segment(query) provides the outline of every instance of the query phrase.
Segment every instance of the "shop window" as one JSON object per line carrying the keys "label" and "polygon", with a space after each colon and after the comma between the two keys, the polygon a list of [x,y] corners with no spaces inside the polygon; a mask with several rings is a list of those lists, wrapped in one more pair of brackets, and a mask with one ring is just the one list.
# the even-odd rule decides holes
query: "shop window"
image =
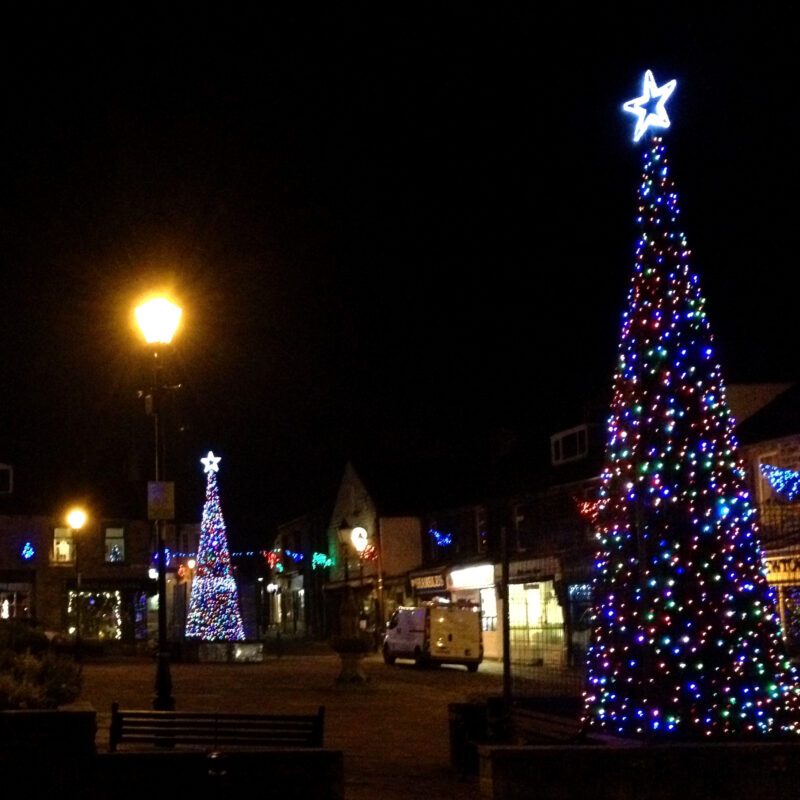
{"label": "shop window", "polygon": [[111,527],[105,529],[105,561],[108,563],[123,563],[125,559],[125,548],[124,529],[119,527]]}
{"label": "shop window", "polygon": [[493,631],[497,631],[497,610],[496,593],[494,587],[489,587],[480,589],[481,609],[481,627],[484,632]]}
{"label": "shop window", "polygon": [[83,591],[77,592],[73,590],[68,593],[68,607],[69,633],[75,633],[77,624],[80,624],[80,635],[86,638],[104,641],[112,640],[116,641],[122,639],[122,604],[121,591]]}
{"label": "shop window", "polygon": [[0,586],[0,620],[15,619],[25,619],[31,617],[31,610],[29,604],[29,597],[27,592],[15,590],[14,585],[7,585]]}
{"label": "shop window", "polygon": [[54,533],[52,559],[54,563],[60,563],[69,564],[74,563],[75,551],[75,544],[72,529],[68,528],[55,528]]}

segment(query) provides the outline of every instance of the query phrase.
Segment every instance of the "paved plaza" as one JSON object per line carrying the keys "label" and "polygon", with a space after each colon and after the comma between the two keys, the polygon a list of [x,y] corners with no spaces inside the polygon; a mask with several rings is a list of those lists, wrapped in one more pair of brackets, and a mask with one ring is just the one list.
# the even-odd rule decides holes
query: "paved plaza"
{"label": "paved plaza", "polygon": [[[408,800],[416,797],[443,800],[478,800],[477,778],[460,778],[450,766],[448,704],[501,693],[502,676],[500,664],[486,661],[475,675],[460,667],[419,670],[409,663],[387,667],[377,655],[364,660],[369,682],[361,686],[336,686],[339,664],[337,655],[323,650],[315,654],[269,656],[264,662],[249,664],[172,664],[173,693],[178,710],[269,713],[303,713],[315,711],[320,704],[326,706],[325,745],[344,751],[346,800]],[[111,702],[116,701],[126,708],[151,708],[155,670],[151,660],[121,660],[110,662],[87,662],[84,666],[84,690],[80,699],[98,711],[97,750],[107,750]]]}

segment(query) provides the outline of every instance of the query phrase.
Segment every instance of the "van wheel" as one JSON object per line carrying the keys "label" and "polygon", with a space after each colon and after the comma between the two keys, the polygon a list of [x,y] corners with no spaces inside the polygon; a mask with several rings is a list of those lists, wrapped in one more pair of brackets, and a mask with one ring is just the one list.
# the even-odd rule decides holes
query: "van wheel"
{"label": "van wheel", "polygon": [[383,659],[386,665],[392,665],[395,663],[396,657],[390,653],[388,647],[384,644],[383,653]]}
{"label": "van wheel", "polygon": [[467,666],[467,670],[471,673],[476,673],[478,670],[479,664],[477,663],[469,663],[465,666]]}

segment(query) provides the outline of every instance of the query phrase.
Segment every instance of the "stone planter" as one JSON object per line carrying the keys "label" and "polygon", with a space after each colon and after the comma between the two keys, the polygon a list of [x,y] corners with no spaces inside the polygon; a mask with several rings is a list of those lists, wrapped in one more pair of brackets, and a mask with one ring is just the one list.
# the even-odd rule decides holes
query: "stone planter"
{"label": "stone planter", "polygon": [[363,667],[363,663],[366,653],[339,652],[340,664],[340,672],[336,680],[337,685],[360,685],[368,682],[368,678]]}
{"label": "stone planter", "polygon": [[336,684],[353,684],[357,685],[366,683],[368,679],[364,671],[362,662],[368,651],[367,643],[360,635],[334,636],[330,642],[330,646],[340,657],[340,673],[336,680]]}

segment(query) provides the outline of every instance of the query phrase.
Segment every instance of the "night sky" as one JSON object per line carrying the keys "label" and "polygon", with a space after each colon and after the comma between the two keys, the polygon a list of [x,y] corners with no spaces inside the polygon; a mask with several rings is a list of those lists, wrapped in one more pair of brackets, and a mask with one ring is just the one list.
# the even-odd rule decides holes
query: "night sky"
{"label": "night sky", "polygon": [[139,294],[154,285],[171,287],[186,309],[173,364],[181,388],[170,431],[169,468],[183,485],[188,517],[200,518],[204,481],[198,458],[210,448],[221,455],[220,493],[232,542],[264,541],[269,525],[318,503],[336,481],[354,442],[369,440],[392,452],[420,444],[434,452],[482,452],[499,430],[510,431],[547,457],[549,433],[581,422],[584,407],[603,407],[610,386],[620,319],[633,262],[635,197],[641,162],[622,103],[640,93],[642,71],[651,67],[658,82],[679,81],[668,107],[673,126],[667,135],[684,221],[728,382],[796,379],[797,118],[794,86],[798,46],[786,4],[656,16],[639,4],[606,4],[588,15],[576,4],[557,12],[492,10],[478,3],[316,10],[302,7],[200,11],[196,4],[136,4],[103,16],[68,9],[10,14],[0,33],[3,153],[0,204],[0,312],[4,323],[0,367],[0,461],[16,464],[18,486],[52,505],[82,491],[101,507],[107,487],[150,476],[152,442],[137,391],[145,382],[142,350],[131,326],[131,310]]}

